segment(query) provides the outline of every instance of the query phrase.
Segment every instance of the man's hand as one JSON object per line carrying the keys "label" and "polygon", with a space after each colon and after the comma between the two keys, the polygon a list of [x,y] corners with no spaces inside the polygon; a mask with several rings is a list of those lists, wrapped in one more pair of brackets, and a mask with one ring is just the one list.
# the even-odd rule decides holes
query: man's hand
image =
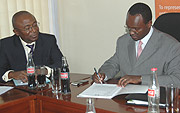
{"label": "man's hand", "polygon": [[13,71],[8,74],[9,79],[14,78],[12,79],[20,80],[24,82],[27,82],[28,81],[27,76],[27,75],[26,71],[19,71],[13,72]]}
{"label": "man's hand", "polygon": [[96,73],[94,73],[93,76],[93,80],[95,83],[99,83],[103,82],[104,78],[105,78],[105,74],[103,73],[99,74],[101,73],[98,73],[100,78],[100,80],[98,77]]}
{"label": "man's hand", "polygon": [[123,87],[124,87],[128,84],[130,83],[135,84],[139,84],[143,81],[141,81],[141,76],[127,75],[123,76],[118,82],[118,86]]}

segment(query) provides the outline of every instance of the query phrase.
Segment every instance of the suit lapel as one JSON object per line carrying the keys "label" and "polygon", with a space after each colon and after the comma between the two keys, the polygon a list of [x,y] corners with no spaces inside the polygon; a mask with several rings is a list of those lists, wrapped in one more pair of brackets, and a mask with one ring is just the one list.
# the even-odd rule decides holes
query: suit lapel
{"label": "suit lapel", "polygon": [[133,68],[136,62],[136,56],[135,45],[135,41],[131,39],[129,41],[128,50],[128,54],[130,63],[132,68]]}
{"label": "suit lapel", "polygon": [[42,59],[41,55],[42,57],[42,43],[43,45],[42,40],[39,34],[38,41],[37,39],[36,43],[33,56],[34,63],[37,65],[41,64]]}
{"label": "suit lapel", "polygon": [[142,52],[136,63],[135,67],[136,67],[142,63],[147,59],[152,56],[155,51],[157,51],[158,46],[157,42],[158,44],[158,38],[156,34],[156,30],[154,29],[153,33],[145,47]]}
{"label": "suit lapel", "polygon": [[13,51],[17,53],[14,54],[18,56],[15,58],[19,58],[22,59],[17,61],[21,61],[17,63],[20,64],[22,64],[26,66],[27,62],[24,48],[18,36],[14,35],[14,39],[15,49],[17,49]]}

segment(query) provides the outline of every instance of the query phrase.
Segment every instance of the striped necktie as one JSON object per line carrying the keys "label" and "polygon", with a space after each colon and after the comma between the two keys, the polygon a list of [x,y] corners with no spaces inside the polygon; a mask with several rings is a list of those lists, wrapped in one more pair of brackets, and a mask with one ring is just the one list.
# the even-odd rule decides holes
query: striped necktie
{"label": "striped necktie", "polygon": [[142,50],[142,44],[143,44],[141,40],[140,39],[138,46],[137,59],[138,59],[141,54]]}
{"label": "striped necktie", "polygon": [[30,45],[25,45],[31,49],[30,52],[31,53],[33,54],[34,44]]}

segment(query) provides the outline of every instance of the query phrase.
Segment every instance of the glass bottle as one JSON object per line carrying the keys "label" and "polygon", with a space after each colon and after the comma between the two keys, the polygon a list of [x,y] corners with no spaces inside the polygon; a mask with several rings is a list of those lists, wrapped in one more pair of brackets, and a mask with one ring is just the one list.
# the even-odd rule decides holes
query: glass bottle
{"label": "glass bottle", "polygon": [[27,71],[28,83],[28,88],[31,89],[35,89],[36,88],[35,77],[35,65],[33,61],[32,55],[30,52],[28,55],[27,67]]}
{"label": "glass bottle", "polygon": [[70,77],[68,64],[66,58],[67,57],[62,57],[62,61],[61,76],[61,89],[63,94],[70,94],[71,93],[70,86]]}
{"label": "glass bottle", "polygon": [[157,68],[152,68],[151,71],[152,71],[151,82],[149,85],[148,92],[148,113],[159,113],[159,106],[160,94],[160,90],[158,81],[157,76]]}
{"label": "glass bottle", "polygon": [[86,113],[96,113],[94,105],[94,99],[90,98],[89,98],[85,101],[87,101],[86,106]]}

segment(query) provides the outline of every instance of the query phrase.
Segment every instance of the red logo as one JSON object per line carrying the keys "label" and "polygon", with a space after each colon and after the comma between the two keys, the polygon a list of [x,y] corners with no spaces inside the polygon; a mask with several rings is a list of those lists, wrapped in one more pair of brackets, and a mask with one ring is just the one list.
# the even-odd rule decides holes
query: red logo
{"label": "red logo", "polygon": [[148,96],[153,97],[155,97],[155,90],[151,89],[148,89]]}
{"label": "red logo", "polygon": [[157,68],[151,68],[151,71],[157,71]]}
{"label": "red logo", "polygon": [[34,69],[35,71],[34,67],[29,67],[31,68],[27,68],[27,73],[29,74],[33,74],[35,72]]}
{"label": "red logo", "polygon": [[68,73],[61,73],[61,78],[64,79],[68,79]]}

